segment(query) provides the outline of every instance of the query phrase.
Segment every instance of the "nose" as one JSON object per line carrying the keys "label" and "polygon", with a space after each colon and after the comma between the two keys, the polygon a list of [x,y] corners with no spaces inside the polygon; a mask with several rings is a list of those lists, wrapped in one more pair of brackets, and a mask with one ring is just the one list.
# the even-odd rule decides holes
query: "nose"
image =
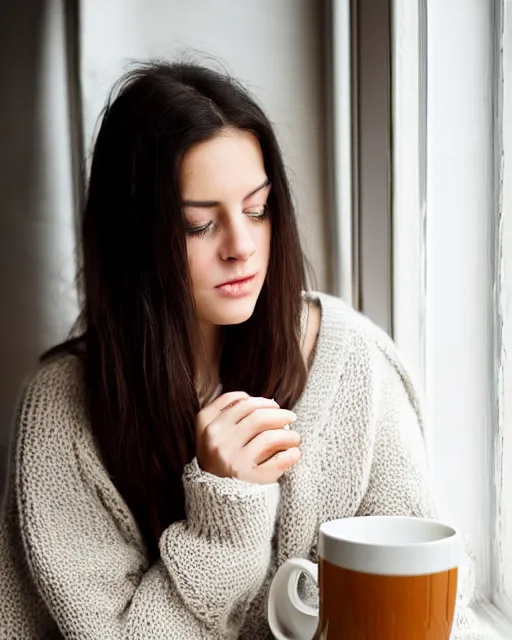
{"label": "nose", "polygon": [[243,220],[233,221],[226,230],[224,241],[221,248],[221,258],[224,260],[233,260],[246,261],[256,252],[256,243],[245,220]]}

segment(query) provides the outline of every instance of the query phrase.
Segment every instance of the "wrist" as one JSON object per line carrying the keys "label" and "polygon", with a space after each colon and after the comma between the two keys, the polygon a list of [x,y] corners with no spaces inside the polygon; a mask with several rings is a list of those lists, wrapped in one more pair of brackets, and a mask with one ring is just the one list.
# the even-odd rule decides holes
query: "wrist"
{"label": "wrist", "polygon": [[237,539],[241,542],[261,542],[262,536],[265,540],[273,534],[280,494],[280,487],[278,483],[266,484],[256,484],[243,481],[234,478],[220,477],[201,469],[196,458],[185,467],[183,478],[186,502],[187,525],[208,536],[228,536],[232,539]]}

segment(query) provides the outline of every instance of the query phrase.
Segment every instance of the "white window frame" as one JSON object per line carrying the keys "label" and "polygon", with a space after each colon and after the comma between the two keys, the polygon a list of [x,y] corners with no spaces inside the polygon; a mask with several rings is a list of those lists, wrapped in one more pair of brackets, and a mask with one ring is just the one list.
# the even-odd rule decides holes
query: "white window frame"
{"label": "white window frame", "polygon": [[393,139],[392,159],[393,201],[393,336],[399,349],[408,360],[408,368],[421,387],[425,387],[426,259],[426,185],[427,81],[426,0],[393,0],[391,36],[392,48],[392,117]]}
{"label": "white window frame", "polygon": [[357,134],[356,112],[353,96],[355,90],[354,63],[353,54],[354,46],[352,30],[351,0],[334,0],[326,13],[326,60],[330,61],[330,82],[326,85],[330,92],[327,109],[328,136],[332,165],[336,169],[329,175],[332,191],[332,251],[333,261],[332,276],[334,293],[342,298],[348,304],[358,309],[360,296],[359,269],[359,242],[358,231],[359,225],[356,189],[357,175],[356,147],[355,138]]}
{"label": "white window frame", "polygon": [[[472,535],[477,561],[475,608],[485,626],[501,638],[512,638],[512,360],[506,356],[512,352],[512,123],[501,115],[512,111],[512,0],[468,0],[452,3],[435,0],[425,0],[393,0],[393,144],[394,338],[403,352],[407,354],[433,405],[428,442],[434,479],[437,483],[442,513]],[[458,308],[446,289],[454,282],[467,289],[459,294]],[[460,478],[471,488],[482,485],[465,503]],[[448,165],[457,154],[445,145],[455,143],[461,161],[455,168]],[[468,288],[468,272],[481,278]],[[446,65],[446,79],[442,77],[441,62]],[[507,152],[510,148],[511,160],[507,165]],[[447,255],[452,241],[453,255]],[[447,346],[452,339],[457,348]]]}
{"label": "white window frame", "polygon": [[496,89],[501,95],[501,110],[496,136],[499,151],[497,169],[501,177],[497,198],[498,219],[497,224],[498,255],[497,268],[497,322],[498,420],[495,444],[496,462],[496,483],[495,522],[496,532],[493,551],[494,561],[494,574],[492,600],[512,621],[512,396],[512,205],[512,123],[510,117],[512,110],[512,0],[504,0],[500,17],[500,40],[502,47],[502,63]]}
{"label": "white window frame", "polygon": [[391,201],[391,167],[390,152],[391,132],[389,32],[391,0],[370,0],[361,4],[358,0],[330,0],[326,5],[327,60],[331,66],[327,75],[327,143],[331,159],[329,181],[332,193],[332,292],[368,316],[387,332],[393,334],[393,291]]}

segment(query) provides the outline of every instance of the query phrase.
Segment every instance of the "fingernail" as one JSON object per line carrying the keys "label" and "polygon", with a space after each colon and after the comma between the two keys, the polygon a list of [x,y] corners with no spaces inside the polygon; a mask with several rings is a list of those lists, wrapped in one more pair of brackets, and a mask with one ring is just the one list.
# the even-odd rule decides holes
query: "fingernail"
{"label": "fingernail", "polygon": [[292,412],[292,416],[291,421],[292,423],[296,421],[297,420],[297,416],[296,414]]}
{"label": "fingernail", "polygon": [[284,427],[285,430],[290,430],[290,425],[288,424],[287,423]]}

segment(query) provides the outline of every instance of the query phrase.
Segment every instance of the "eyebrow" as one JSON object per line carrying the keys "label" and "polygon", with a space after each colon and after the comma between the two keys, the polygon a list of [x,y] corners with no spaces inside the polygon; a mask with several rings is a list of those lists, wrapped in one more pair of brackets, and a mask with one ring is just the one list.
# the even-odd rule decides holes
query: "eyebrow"
{"label": "eyebrow", "polygon": [[[208,208],[215,207],[220,205],[220,201],[208,200],[204,201],[196,200],[186,200],[182,202],[182,207],[195,207]],[[243,199],[244,201],[246,200],[261,190],[271,185],[271,181],[267,178],[264,183],[259,186],[246,195]]]}

